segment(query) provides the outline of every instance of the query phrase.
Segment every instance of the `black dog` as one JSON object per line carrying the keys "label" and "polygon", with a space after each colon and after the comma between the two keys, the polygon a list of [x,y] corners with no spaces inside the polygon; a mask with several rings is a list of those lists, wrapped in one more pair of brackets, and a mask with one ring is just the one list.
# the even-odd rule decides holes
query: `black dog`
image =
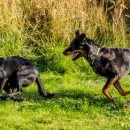
{"label": "black dog", "polygon": [[[105,95],[110,101],[114,103],[114,99],[112,97],[108,92],[108,90],[113,84],[122,96],[127,96],[125,95],[130,94],[130,91],[126,91],[126,93],[122,88],[119,82],[119,80],[130,72],[130,49],[113,48],[101,47],[97,44],[91,39],[87,38],[85,34],[80,34],[78,30],[75,37],[70,44],[69,48],[68,48],[62,53],[65,55],[73,55],[72,60],[75,60],[79,58],[79,57],[83,57],[88,60],[88,61],[90,65],[96,73],[107,78],[107,81],[105,85],[102,90]],[[130,104],[130,102],[127,102],[126,107]]]}
{"label": "black dog", "polygon": [[[53,94],[50,94],[46,92],[42,84],[37,70],[31,61],[27,59],[21,57],[15,56],[11,57],[5,58],[0,58],[0,97],[3,99],[2,91],[5,90],[7,94],[6,98],[7,97],[11,97],[15,95],[20,94],[22,91],[22,87],[30,85],[34,80],[37,83],[38,89],[39,94],[44,97],[48,97],[48,98],[53,96]],[[14,93],[14,89],[17,89],[16,93],[15,91]]]}

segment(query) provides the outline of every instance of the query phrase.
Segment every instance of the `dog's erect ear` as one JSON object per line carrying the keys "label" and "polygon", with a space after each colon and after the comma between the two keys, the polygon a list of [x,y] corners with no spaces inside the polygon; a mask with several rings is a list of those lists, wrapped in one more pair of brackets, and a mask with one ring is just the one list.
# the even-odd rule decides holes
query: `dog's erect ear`
{"label": "dog's erect ear", "polygon": [[85,41],[86,37],[86,35],[87,34],[83,33],[79,36],[81,43],[82,41],[82,45],[86,44],[86,39]]}
{"label": "dog's erect ear", "polygon": [[84,39],[86,36],[85,32],[84,34],[83,32],[80,36],[80,39]]}
{"label": "dog's erect ear", "polygon": [[76,30],[75,35],[77,36],[81,35],[80,34],[79,30]]}

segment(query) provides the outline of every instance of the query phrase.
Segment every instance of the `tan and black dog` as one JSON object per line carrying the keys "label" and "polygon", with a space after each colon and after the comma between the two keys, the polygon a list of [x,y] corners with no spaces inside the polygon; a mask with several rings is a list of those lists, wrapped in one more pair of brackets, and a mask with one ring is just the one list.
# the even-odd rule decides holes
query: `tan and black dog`
{"label": "tan and black dog", "polygon": [[[79,57],[83,57],[88,60],[88,61],[90,65],[96,73],[107,78],[107,81],[102,90],[103,94],[113,103],[115,102],[111,95],[108,92],[109,89],[113,84],[115,87],[122,96],[127,96],[125,95],[130,94],[130,91],[124,91],[121,86],[119,82],[119,78],[120,79],[127,75],[130,71],[130,49],[112,48],[104,47],[100,47],[94,40],[87,38],[85,34],[84,33],[80,34],[79,31],[76,31],[75,35],[76,35],[75,37],[70,44],[70,46],[62,53],[65,55],[72,55],[72,60],[75,60],[79,58]],[[130,106],[130,101],[128,101],[125,105],[126,108],[129,104]]]}

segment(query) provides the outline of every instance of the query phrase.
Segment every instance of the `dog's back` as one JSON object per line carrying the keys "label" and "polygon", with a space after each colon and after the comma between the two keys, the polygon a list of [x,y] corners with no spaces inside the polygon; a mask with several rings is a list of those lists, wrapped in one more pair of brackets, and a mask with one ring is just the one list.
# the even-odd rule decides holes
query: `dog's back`
{"label": "dog's back", "polygon": [[[130,49],[113,48],[102,47],[100,50],[99,54],[93,66],[95,68],[96,66],[97,71],[99,71],[101,70],[97,70],[99,69],[97,68],[99,65],[100,63],[101,67],[100,68],[104,68],[104,67],[109,70],[111,71],[115,71],[118,75],[120,79],[121,78],[128,74],[130,71]],[[113,66],[113,68],[109,67],[112,66]],[[108,77],[108,74],[107,75]]]}
{"label": "dog's back", "polygon": [[21,67],[25,66],[29,66],[33,67],[34,65],[32,64],[34,63],[29,60],[22,57],[16,56],[11,56],[13,57],[8,57],[1,60],[0,59],[1,63],[0,61],[0,67],[4,72],[7,77],[11,75],[13,73],[18,71]]}
{"label": "dog's back", "polygon": [[8,59],[12,59],[16,60],[19,64],[24,65],[28,65],[33,66],[33,62],[28,59],[26,59],[22,57],[17,56],[14,56],[6,58]]}

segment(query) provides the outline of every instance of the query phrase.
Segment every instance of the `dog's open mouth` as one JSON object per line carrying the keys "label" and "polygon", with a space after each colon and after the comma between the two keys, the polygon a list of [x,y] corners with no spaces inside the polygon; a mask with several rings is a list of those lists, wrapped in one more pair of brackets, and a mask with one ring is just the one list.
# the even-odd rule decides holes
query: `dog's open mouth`
{"label": "dog's open mouth", "polygon": [[75,52],[72,56],[72,60],[74,61],[81,56],[81,52]]}

